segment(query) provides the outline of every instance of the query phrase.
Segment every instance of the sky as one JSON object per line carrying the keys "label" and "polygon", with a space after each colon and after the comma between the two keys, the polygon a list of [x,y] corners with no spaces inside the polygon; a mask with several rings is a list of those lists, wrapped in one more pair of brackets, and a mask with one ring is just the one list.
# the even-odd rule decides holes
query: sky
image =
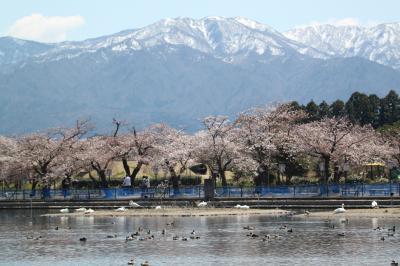
{"label": "sky", "polygon": [[56,42],[68,40],[80,40],[114,33],[127,29],[140,28],[167,17],[183,17],[200,18],[208,16],[223,16],[228,17],[243,16],[268,25],[280,31],[284,31],[295,27],[319,23],[344,24],[355,24],[367,26],[385,22],[400,22],[400,0],[243,0],[141,0],[34,0],[3,0],[1,5],[0,20],[0,36],[9,36],[45,42]]}

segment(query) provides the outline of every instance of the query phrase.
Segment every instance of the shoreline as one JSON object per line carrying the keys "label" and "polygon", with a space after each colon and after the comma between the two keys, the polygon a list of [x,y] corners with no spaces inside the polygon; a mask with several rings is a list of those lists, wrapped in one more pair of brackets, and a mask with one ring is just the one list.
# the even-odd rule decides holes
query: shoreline
{"label": "shoreline", "polygon": [[95,212],[88,214],[81,212],[72,212],[75,210],[71,209],[69,213],[52,213],[44,214],[41,216],[54,217],[59,217],[63,216],[74,217],[83,217],[88,216],[109,217],[121,216],[132,217],[191,217],[214,216],[230,216],[249,215],[256,216],[254,215],[275,216],[285,216],[291,214],[292,212],[280,209],[247,209],[247,210],[231,208],[215,208],[212,207],[208,208],[178,208],[148,209],[128,209],[124,212],[118,212],[114,210],[95,210]]}
{"label": "shoreline", "polygon": [[385,208],[371,209],[373,208],[367,209],[347,209],[344,213],[336,214],[333,213],[333,209],[330,211],[315,211],[317,212],[310,211],[308,214],[304,213],[299,213],[293,216],[296,216],[294,217],[315,218],[331,219],[334,218],[369,218],[367,219],[374,218],[400,218],[400,208],[396,207],[394,208]]}

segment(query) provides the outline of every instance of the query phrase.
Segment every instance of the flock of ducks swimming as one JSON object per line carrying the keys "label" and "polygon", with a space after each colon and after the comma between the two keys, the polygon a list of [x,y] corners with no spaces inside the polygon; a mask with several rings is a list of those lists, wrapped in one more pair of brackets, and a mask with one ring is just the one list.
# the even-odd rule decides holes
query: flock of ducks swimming
{"label": "flock of ducks swimming", "polygon": [[[136,240],[142,241],[155,239],[155,235],[149,230],[145,230],[140,226],[137,231],[125,237],[125,242]],[[280,239],[282,236],[278,234],[262,234],[254,232],[255,227],[251,226],[244,226],[243,229],[250,231],[245,236],[252,238],[260,238],[264,241],[269,241],[275,239]],[[188,239],[201,239],[196,234],[195,230],[192,230],[189,237],[185,236],[181,236],[173,235],[171,240],[177,240],[188,241]],[[75,212],[81,212],[87,214],[93,213],[95,211],[90,208],[87,209],[82,207],[75,209]],[[346,213],[343,202],[341,206],[333,211],[333,214],[337,214]],[[288,233],[293,233],[293,229],[288,227],[285,225],[279,228],[279,230],[284,230]],[[394,225],[393,227],[387,229],[388,235],[389,237],[394,235],[396,229]],[[142,206],[132,201],[129,202],[129,207],[134,208],[141,208]],[[239,209],[249,209],[250,207],[246,205],[241,205],[237,204],[234,208]],[[203,201],[195,205],[200,208],[207,207],[207,202]],[[371,208],[375,209],[380,207],[376,201],[371,201]],[[117,212],[124,212],[128,210],[126,207],[120,207],[114,210]],[[164,228],[160,233],[162,237],[166,237],[167,233],[167,229]],[[136,261],[133,257],[128,263],[128,265],[136,265]],[[60,210],[61,213],[68,213],[71,211],[67,208],[65,208]],[[382,227],[378,227],[373,230],[378,231],[382,231],[386,229]],[[140,264],[142,266],[148,266],[150,265],[148,261],[146,261]],[[392,261],[391,266],[398,266],[398,262]],[[340,221],[343,223],[347,223],[349,222],[348,218]],[[82,242],[86,242],[86,236],[79,239]],[[344,237],[345,233],[343,232],[338,234],[339,237]],[[155,206],[155,210],[159,210],[163,208],[160,206]],[[106,238],[112,238],[117,237],[117,235],[110,235]],[[174,226],[174,222],[171,222],[166,224],[169,226]],[[305,211],[305,215],[309,216],[310,212],[309,211]],[[380,240],[384,241],[386,237],[382,236]],[[329,228],[334,228],[333,223]],[[56,231],[58,228],[56,226]]]}

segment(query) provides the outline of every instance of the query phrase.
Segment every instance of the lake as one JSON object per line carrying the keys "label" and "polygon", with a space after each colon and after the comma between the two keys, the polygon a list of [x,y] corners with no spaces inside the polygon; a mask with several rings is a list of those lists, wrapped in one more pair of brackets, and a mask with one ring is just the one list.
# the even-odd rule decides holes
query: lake
{"label": "lake", "polygon": [[[393,236],[388,236],[388,228],[394,225],[400,230],[400,219],[359,219],[351,218],[347,223],[338,217],[329,222],[317,218],[295,217],[239,216],[213,217],[147,217],[143,218],[133,217],[44,217],[39,215],[46,212],[35,210],[31,218],[30,211],[21,210],[9,211],[1,210],[0,215],[0,235],[1,265],[127,265],[132,256],[136,258],[137,265],[146,260],[152,265],[273,265],[389,265],[392,260],[400,261],[399,243],[400,239],[396,232]],[[155,239],[126,241],[126,236],[136,231],[140,227],[146,229],[141,233],[145,237],[153,235]],[[254,233],[261,237],[248,237],[249,230],[243,230],[245,226],[255,227]],[[192,229],[200,239],[189,239]],[[268,234],[272,237],[263,241],[263,236]],[[387,228],[384,230],[373,230],[379,226]],[[83,237],[87,237],[86,243],[78,240]],[[173,240],[173,236],[180,236],[179,240]],[[107,238],[108,235],[118,235],[114,238]],[[166,229],[166,235],[161,234],[162,229]],[[187,237],[188,241],[183,241],[180,237]],[[173,227],[166,224],[174,221]],[[146,234],[148,229],[151,229],[150,235]],[[291,234],[287,229],[294,229]],[[386,240],[381,240],[382,235]]]}

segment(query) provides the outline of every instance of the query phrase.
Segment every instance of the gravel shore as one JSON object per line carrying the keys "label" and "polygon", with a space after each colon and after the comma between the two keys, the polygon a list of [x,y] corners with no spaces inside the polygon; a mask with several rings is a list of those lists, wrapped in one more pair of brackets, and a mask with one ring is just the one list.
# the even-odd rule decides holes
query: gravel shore
{"label": "gravel shore", "polygon": [[307,213],[300,213],[294,216],[314,217],[319,218],[330,219],[335,217],[354,218],[400,218],[400,208],[384,208],[374,209],[349,209],[344,212],[339,214],[334,214],[333,209],[330,211],[315,211],[317,212],[310,211]]}
{"label": "gravel shore", "polygon": [[260,215],[281,216],[290,214],[291,212],[283,210],[277,209],[249,209],[223,208],[176,208],[148,209],[141,208],[137,209],[128,209],[124,212],[118,212],[115,210],[96,210],[93,213],[87,214],[80,212],[76,212],[71,208],[69,213],[52,213],[42,215],[44,216],[132,216],[136,217],[151,216],[179,216],[183,217],[204,216],[218,216],[241,215]]}

